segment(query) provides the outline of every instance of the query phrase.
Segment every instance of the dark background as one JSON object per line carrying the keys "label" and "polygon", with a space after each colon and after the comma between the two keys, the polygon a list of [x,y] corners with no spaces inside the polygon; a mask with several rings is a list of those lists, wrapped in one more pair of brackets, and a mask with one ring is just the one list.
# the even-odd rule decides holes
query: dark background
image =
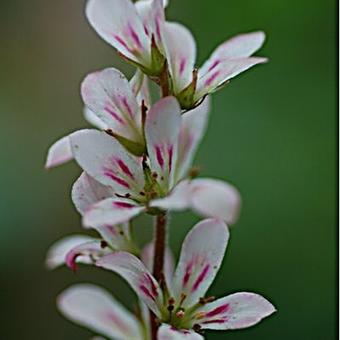
{"label": "dark background", "polygon": [[[279,312],[252,329],[227,333],[209,333],[207,339],[298,340],[331,340],[336,338],[337,303],[336,264],[337,235],[336,214],[336,137],[337,133],[336,4],[334,0],[290,0],[284,1],[262,0],[221,0],[217,1],[189,0],[172,0],[167,18],[182,22],[190,27],[198,41],[200,64],[217,44],[237,33],[260,29],[266,31],[269,40],[258,55],[270,57],[270,63],[256,68],[238,77],[225,89],[214,96],[210,128],[196,160],[205,174],[233,182],[242,192],[244,203],[241,219],[232,231],[232,238],[224,264],[211,293],[217,296],[237,291],[247,290],[259,292],[275,303]],[[126,284],[114,275],[92,268],[84,268],[76,275],[65,268],[50,273],[44,269],[45,252],[54,241],[66,235],[81,232],[80,219],[70,201],[70,188],[80,171],[74,163],[47,173],[43,168],[46,152],[52,142],[69,132],[86,125],[81,113],[82,105],[79,94],[79,83],[88,72],[113,65],[132,75],[133,69],[122,62],[111,47],[107,45],[91,30],[84,16],[84,1],[11,0],[0,2],[0,229],[0,307],[0,338],[5,340],[18,339],[88,339],[91,333],[64,320],[55,309],[55,297],[63,289],[75,282],[94,282],[106,287],[126,303],[133,296]],[[188,212],[174,216],[170,242],[176,251],[185,234],[198,219]],[[147,217],[137,220],[140,238],[145,241],[151,232],[151,222]]]}

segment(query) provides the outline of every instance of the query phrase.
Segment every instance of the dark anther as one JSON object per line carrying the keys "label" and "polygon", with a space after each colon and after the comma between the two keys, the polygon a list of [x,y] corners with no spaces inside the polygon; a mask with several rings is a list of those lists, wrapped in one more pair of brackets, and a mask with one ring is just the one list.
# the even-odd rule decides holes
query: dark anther
{"label": "dark anther", "polygon": [[145,196],[146,195],[145,192],[141,191],[139,194],[142,196]]}
{"label": "dark anther", "polygon": [[100,244],[101,248],[104,249],[108,247],[108,243],[106,241],[102,240]]}
{"label": "dark anther", "polygon": [[212,297],[202,298],[199,299],[199,303],[203,305],[214,301],[215,299],[215,297],[214,296],[210,296]]}
{"label": "dark anther", "polygon": [[174,298],[170,298],[168,301],[169,306],[170,305],[174,305],[175,303],[175,299]]}
{"label": "dark anther", "polygon": [[193,330],[196,332],[200,332],[202,327],[198,324],[194,324],[193,326]]}
{"label": "dark anther", "polygon": [[108,129],[104,131],[110,136],[113,137],[115,137],[115,133],[112,131],[114,130]]}
{"label": "dark anther", "polygon": [[174,306],[173,305],[169,305],[167,308],[168,311],[171,312],[174,310]]}
{"label": "dark anther", "polygon": [[153,171],[152,176],[154,179],[157,179],[158,175],[155,171],[154,173]]}
{"label": "dark anther", "polygon": [[125,193],[125,198],[130,198],[131,196],[130,192],[129,194],[128,192],[126,195]]}
{"label": "dark anther", "polygon": [[124,236],[124,233],[125,232],[121,231],[118,233],[122,236]]}

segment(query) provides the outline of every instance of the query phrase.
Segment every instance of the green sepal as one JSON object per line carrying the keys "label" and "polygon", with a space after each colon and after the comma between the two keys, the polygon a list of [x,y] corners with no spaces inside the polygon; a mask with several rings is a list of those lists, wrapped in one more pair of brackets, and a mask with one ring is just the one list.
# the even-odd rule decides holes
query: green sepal
{"label": "green sepal", "polygon": [[196,91],[197,81],[197,70],[193,70],[193,79],[191,83],[183,90],[178,94],[176,96],[177,100],[178,100],[180,105],[183,110],[188,110],[192,109],[195,105],[195,101],[194,99]]}
{"label": "green sepal", "polygon": [[146,152],[146,148],[145,144],[143,144],[136,142],[130,140],[113,132],[112,130],[107,130],[106,132],[117,140],[121,145],[125,147],[127,151],[136,156],[139,157],[143,156]]}

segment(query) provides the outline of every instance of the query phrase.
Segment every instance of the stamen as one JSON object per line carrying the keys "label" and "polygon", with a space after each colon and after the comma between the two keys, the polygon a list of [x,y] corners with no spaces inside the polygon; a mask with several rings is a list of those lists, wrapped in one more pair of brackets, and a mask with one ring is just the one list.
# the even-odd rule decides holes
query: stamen
{"label": "stamen", "polygon": [[203,298],[203,297],[199,299],[199,304],[205,305],[206,304],[214,301],[215,299],[215,297],[213,296],[205,298]]}
{"label": "stamen", "polygon": [[187,297],[187,295],[183,293],[182,292],[180,300],[180,304],[179,305],[181,306]]}
{"label": "stamen", "polygon": [[106,241],[102,240],[100,244],[101,248],[104,249],[108,247],[108,243]]}

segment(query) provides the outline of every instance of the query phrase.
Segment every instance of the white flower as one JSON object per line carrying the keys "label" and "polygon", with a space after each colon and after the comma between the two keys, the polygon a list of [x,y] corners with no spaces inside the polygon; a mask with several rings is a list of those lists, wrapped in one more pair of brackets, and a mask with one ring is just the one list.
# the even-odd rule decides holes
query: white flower
{"label": "white flower", "polygon": [[190,31],[184,26],[178,23],[165,22],[164,27],[164,43],[173,89],[173,94],[178,98],[183,109],[190,109],[197,105],[205,96],[216,91],[230,79],[253,66],[267,61],[267,58],[251,57],[263,44],[265,39],[265,34],[262,32],[255,32],[236,36],[217,47],[210,57],[197,72],[195,68],[196,58],[196,43]]}
{"label": "white flower", "polygon": [[153,76],[157,76],[163,71],[165,59],[163,55],[163,39],[162,35],[165,18],[163,6],[168,3],[161,0],[144,0],[138,1],[135,5],[129,0],[89,0],[87,4],[86,13],[88,19],[91,25],[102,38],[111,45],[124,57],[139,67],[146,73]]}
{"label": "white flower", "polygon": [[[194,227],[187,236],[183,244],[179,262],[173,275],[167,274],[166,279],[167,288],[163,291],[146,266],[137,257],[125,252],[117,252],[103,257],[97,261],[96,265],[115,272],[124,278],[134,290],[139,298],[152,310],[162,324],[158,332],[158,340],[179,339],[204,339],[198,332],[202,329],[225,330],[241,329],[253,326],[276,311],[274,306],[261,296],[253,293],[241,292],[224,297],[214,301],[203,297],[212,283],[221,265],[225,252],[229,236],[228,229],[224,223],[215,219],[210,219],[201,222]],[[59,297],[58,304],[60,309],[66,317],[99,333],[112,339],[150,339],[141,334],[141,330],[147,323],[138,321],[105,292],[93,286],[77,286],[68,290]]]}
{"label": "white flower", "polygon": [[[203,216],[216,217],[224,219],[229,223],[235,222],[239,213],[240,197],[236,189],[230,185],[221,181],[210,179],[203,179],[183,180],[191,165],[194,154],[205,130],[209,105],[208,99],[195,110],[191,111],[182,117],[180,108],[175,98],[167,97],[156,103],[148,112],[145,123],[145,136],[148,154],[148,159],[138,158],[128,153],[118,141],[103,132],[92,130],[83,130],[75,132],[69,136],[73,156],[88,175],[111,190],[112,196],[93,205],[84,213],[84,225],[88,227],[99,227],[105,225],[116,225],[125,222],[144,211],[153,213],[153,209],[174,210],[193,209]],[[84,192],[78,199],[81,200],[88,195]]]}

